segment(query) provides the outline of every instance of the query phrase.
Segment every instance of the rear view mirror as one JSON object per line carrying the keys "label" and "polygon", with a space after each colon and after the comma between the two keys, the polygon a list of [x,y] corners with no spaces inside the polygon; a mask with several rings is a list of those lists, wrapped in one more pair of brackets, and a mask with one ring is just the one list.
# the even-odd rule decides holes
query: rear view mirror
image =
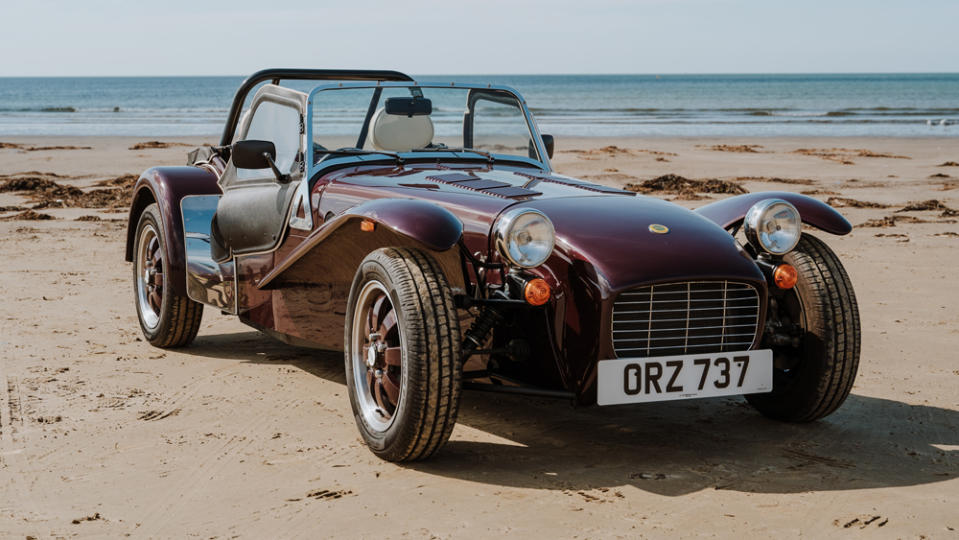
{"label": "rear view mirror", "polygon": [[432,114],[432,104],[431,100],[420,97],[411,97],[409,98],[401,97],[386,98],[385,105],[386,114],[411,117],[414,116],[423,116]]}
{"label": "rear view mirror", "polygon": [[270,141],[252,140],[237,141],[232,146],[231,155],[234,166],[239,169],[261,169],[270,168],[279,182],[286,183],[290,181],[290,175],[282,174],[278,169],[275,163],[276,152],[274,143]]}
{"label": "rear view mirror", "polygon": [[554,136],[547,134],[543,134],[541,135],[548,157],[552,159],[554,152]]}

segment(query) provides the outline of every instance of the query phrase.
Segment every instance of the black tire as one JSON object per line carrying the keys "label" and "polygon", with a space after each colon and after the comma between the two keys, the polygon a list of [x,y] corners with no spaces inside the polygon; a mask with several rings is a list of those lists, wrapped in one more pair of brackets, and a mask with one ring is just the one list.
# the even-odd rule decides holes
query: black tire
{"label": "black tire", "polygon": [[[344,349],[347,385],[356,422],[363,439],[373,453],[385,460],[396,462],[420,460],[432,456],[448,439],[456,422],[461,385],[460,344],[459,324],[451,289],[439,266],[431,256],[418,250],[401,248],[383,248],[370,253],[360,265],[351,288],[346,316]],[[390,380],[399,382],[395,404],[385,389]],[[372,329],[385,329],[373,334],[364,341],[363,336]],[[377,344],[379,353],[370,353],[371,344]]]}
{"label": "black tire", "polygon": [[770,393],[747,395],[747,400],[764,415],[779,420],[794,422],[810,422],[824,417],[835,411],[847,398],[855,380],[859,365],[861,332],[857,301],[851,282],[838,257],[824,242],[808,234],[803,234],[795,250],[783,258],[798,270],[798,280],[795,287],[770,304],[770,309],[778,309],[781,317],[799,323],[804,330],[799,338],[799,345],[774,346],[763,345],[774,350],[774,390]]}
{"label": "black tire", "polygon": [[[203,310],[203,305],[188,298],[177,294],[172,289],[170,272],[165,269],[166,239],[158,206],[154,203],[145,208],[139,219],[135,236],[133,273],[134,297],[139,323],[144,336],[150,344],[164,349],[188,345],[196,337],[201,321]],[[155,236],[156,243],[153,250],[159,257],[148,257],[150,261],[148,266],[144,261],[144,250],[149,250]],[[161,274],[156,284],[152,281],[155,274],[150,274],[150,278],[142,276],[151,270],[147,266],[152,267],[155,272]]]}

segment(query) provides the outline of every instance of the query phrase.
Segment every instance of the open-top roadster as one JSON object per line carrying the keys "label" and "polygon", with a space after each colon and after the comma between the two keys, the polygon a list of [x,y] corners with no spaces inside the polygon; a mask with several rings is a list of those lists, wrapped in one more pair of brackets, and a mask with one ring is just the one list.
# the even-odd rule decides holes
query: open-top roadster
{"label": "open-top roadster", "polygon": [[[852,227],[840,214],[816,199],[785,192],[754,193],[725,199],[691,211],[662,200],[557,174],[550,167],[554,139],[541,133],[520,94],[504,86],[417,82],[399,72],[271,69],[251,75],[236,93],[219,146],[194,150],[188,166],[149,168],[136,183],[129,221],[126,259],[133,262],[135,303],[144,336],[156,347],[186,346],[197,335],[204,304],[239,317],[241,321],[289,343],[344,351],[349,394],[361,436],[376,455],[395,461],[425,459],[445,443],[455,423],[461,388],[570,398],[578,403],[606,405],[741,394],[764,415],[788,421],[810,421],[832,413],[847,397],[859,366],[860,326],[853,288],[838,258],[821,240],[801,230],[804,224],[832,234],[847,234]],[[295,90],[310,79],[325,82],[307,91]]]}

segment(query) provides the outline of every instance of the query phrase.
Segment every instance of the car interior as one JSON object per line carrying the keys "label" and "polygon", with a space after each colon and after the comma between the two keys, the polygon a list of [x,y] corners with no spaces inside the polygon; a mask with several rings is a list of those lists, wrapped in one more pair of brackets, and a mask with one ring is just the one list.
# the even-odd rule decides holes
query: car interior
{"label": "car interior", "polygon": [[434,133],[433,124],[429,115],[415,115],[393,114],[387,111],[386,107],[381,107],[375,113],[370,123],[368,138],[373,147],[377,150],[404,152],[419,148],[425,148],[431,144]]}
{"label": "car interior", "polygon": [[[370,109],[365,118],[354,149],[370,148],[377,151],[406,152],[416,149],[429,148],[433,146],[434,126],[431,118],[432,102],[420,95],[409,97],[386,97],[384,104],[374,109],[379,102],[380,93],[373,93]],[[319,143],[315,136],[313,146],[314,162],[318,162],[331,154],[331,149]],[[338,148],[332,151],[347,150],[352,148]]]}

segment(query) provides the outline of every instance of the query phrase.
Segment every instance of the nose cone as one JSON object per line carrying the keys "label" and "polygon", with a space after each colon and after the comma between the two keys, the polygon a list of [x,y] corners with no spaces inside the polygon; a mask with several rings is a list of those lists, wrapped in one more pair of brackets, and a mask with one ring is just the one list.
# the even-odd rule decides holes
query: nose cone
{"label": "nose cone", "polygon": [[608,196],[601,197],[561,198],[532,201],[525,205],[541,210],[551,219],[556,229],[557,241],[556,249],[564,252],[574,265],[580,259],[595,269],[597,277],[610,290],[620,290],[648,283],[708,279],[726,279],[744,281],[762,281],[763,277],[759,269],[729,233],[708,219],[675,204],[649,197]]}

